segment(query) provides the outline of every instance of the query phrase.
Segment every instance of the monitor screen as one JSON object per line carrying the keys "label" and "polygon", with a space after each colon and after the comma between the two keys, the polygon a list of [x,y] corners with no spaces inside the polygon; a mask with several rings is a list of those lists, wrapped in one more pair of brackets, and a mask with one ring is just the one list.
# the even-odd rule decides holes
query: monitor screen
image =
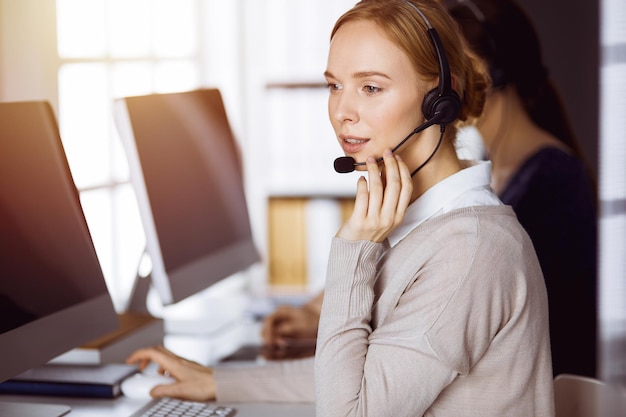
{"label": "monitor screen", "polygon": [[151,280],[164,305],[175,303],[198,292],[227,277],[244,270],[260,260],[252,236],[244,190],[243,175],[239,152],[228,121],[220,92],[216,89],[201,89],[187,92],[128,97],[116,100],[116,121],[126,152],[146,236],[146,247],[152,263]]}
{"label": "monitor screen", "polygon": [[69,350],[116,329],[118,321],[94,248],[65,156],[53,111],[47,102],[27,102],[0,103],[0,359],[0,382],[40,365]]}

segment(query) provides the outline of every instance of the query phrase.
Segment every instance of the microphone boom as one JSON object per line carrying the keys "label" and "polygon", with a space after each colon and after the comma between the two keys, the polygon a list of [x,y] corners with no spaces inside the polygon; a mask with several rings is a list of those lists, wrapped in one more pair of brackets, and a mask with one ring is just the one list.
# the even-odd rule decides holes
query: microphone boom
{"label": "microphone boom", "polygon": [[[365,165],[365,162],[356,162],[353,157],[346,156],[335,158],[334,164],[334,168],[337,173],[347,173],[355,171],[355,166]],[[429,120],[419,126],[415,129],[391,150],[394,152],[408,140],[412,136],[439,122],[442,115],[438,112]],[[384,158],[380,157],[375,161],[380,162]],[[443,129],[446,125],[441,125]]]}

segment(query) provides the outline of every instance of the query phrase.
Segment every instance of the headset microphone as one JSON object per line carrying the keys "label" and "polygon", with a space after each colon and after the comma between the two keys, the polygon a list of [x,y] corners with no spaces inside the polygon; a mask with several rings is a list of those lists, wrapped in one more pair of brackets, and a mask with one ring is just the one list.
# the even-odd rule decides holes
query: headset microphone
{"label": "headset microphone", "polygon": [[[356,162],[353,157],[346,156],[335,158],[334,164],[334,168],[337,173],[346,173],[353,172],[356,166],[362,166],[367,164],[364,162]],[[402,146],[406,141],[414,135],[439,122],[440,116],[439,114],[435,114],[432,118],[416,128],[399,143],[392,149],[392,153]],[[380,157],[376,159],[376,162],[380,162],[384,158]]]}

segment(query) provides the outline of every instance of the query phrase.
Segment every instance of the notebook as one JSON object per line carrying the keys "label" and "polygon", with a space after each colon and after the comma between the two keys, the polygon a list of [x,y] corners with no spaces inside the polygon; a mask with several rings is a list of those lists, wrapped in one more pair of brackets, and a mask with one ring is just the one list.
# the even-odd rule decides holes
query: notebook
{"label": "notebook", "polygon": [[138,371],[135,366],[114,363],[101,365],[66,365],[48,364],[25,372],[0,384],[0,393],[5,394],[38,395],[95,398],[115,398],[121,394],[121,381]]}

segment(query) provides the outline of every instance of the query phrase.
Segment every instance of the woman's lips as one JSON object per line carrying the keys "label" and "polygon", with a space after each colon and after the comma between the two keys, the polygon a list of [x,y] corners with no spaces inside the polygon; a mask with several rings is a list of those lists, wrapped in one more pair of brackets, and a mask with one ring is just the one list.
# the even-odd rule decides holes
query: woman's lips
{"label": "woman's lips", "polygon": [[361,138],[350,136],[340,136],[342,148],[346,154],[353,154],[359,152],[369,141],[369,139]]}

